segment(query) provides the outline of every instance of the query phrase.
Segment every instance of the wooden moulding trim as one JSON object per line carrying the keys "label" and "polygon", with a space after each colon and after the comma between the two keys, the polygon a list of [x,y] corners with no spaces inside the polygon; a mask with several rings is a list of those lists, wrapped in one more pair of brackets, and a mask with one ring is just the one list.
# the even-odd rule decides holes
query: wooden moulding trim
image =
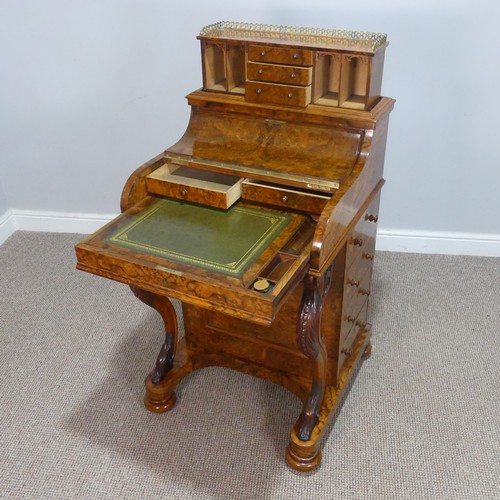
{"label": "wooden moulding trim", "polygon": [[378,119],[394,107],[395,100],[387,97],[382,97],[370,111],[338,108],[311,104],[302,109],[285,108],[278,105],[259,103],[253,103],[245,100],[244,96],[206,91],[199,89],[186,96],[188,103],[192,106],[204,106],[212,104],[222,104],[239,107],[238,111],[243,113],[265,115],[273,114],[275,116],[286,120],[286,115],[291,115],[296,119],[304,121],[313,121],[315,117],[318,118],[336,120],[346,124],[352,128],[375,128]]}

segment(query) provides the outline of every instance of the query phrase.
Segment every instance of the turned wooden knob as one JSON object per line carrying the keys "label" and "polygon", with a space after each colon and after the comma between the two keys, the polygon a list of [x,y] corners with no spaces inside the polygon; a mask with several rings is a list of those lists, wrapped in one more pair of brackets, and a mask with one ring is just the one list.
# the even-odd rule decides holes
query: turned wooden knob
{"label": "turned wooden knob", "polygon": [[258,74],[261,74],[259,75],[263,74],[263,70],[261,67],[258,71]]}
{"label": "turned wooden knob", "polygon": [[362,296],[363,295],[369,296],[371,293],[371,291],[366,289],[360,289],[359,292]]}
{"label": "turned wooden knob", "polygon": [[374,258],[374,254],[364,253],[363,251],[362,258],[363,258],[367,260],[373,260]]}
{"label": "turned wooden knob", "polygon": [[351,278],[349,278],[347,282],[349,285],[358,287],[360,283],[359,280],[355,280]]}
{"label": "turned wooden knob", "polygon": [[290,75],[290,79],[291,77],[292,79],[296,77],[296,75],[293,71]]}
{"label": "turned wooden knob", "polygon": [[370,214],[366,214],[365,216],[365,220],[367,220],[371,222],[377,223],[378,221],[378,215]]}
{"label": "turned wooden knob", "polygon": [[347,323],[348,322],[354,323],[355,322],[355,318],[349,315],[348,315],[346,319]]}
{"label": "turned wooden knob", "polygon": [[298,59],[299,55],[298,53],[294,53],[292,57],[294,59]]}
{"label": "turned wooden knob", "polygon": [[265,51],[261,51],[260,55],[263,56],[267,55],[266,54],[266,52]]}
{"label": "turned wooden knob", "polygon": [[355,325],[360,327],[364,329],[365,327],[366,329],[367,323],[362,321],[361,321],[357,320],[359,321],[356,321]]}
{"label": "turned wooden knob", "polygon": [[262,89],[261,88],[257,88],[256,91],[257,94],[261,94],[262,93]]}
{"label": "turned wooden knob", "polygon": [[346,356],[350,356],[352,355],[352,351],[351,349],[347,349],[345,348],[341,350],[341,354],[342,353]]}
{"label": "turned wooden knob", "polygon": [[293,97],[293,93],[291,92],[290,91],[287,95],[288,99],[289,98]]}
{"label": "turned wooden knob", "polygon": [[288,201],[288,197],[287,195],[283,195],[281,199],[283,203],[286,203]]}
{"label": "turned wooden knob", "polygon": [[360,248],[363,244],[363,239],[361,238],[357,238],[357,237],[353,239],[352,242],[354,246],[359,246]]}
{"label": "turned wooden knob", "polygon": [[181,196],[186,196],[187,194],[187,190],[184,188],[182,188],[180,192]]}

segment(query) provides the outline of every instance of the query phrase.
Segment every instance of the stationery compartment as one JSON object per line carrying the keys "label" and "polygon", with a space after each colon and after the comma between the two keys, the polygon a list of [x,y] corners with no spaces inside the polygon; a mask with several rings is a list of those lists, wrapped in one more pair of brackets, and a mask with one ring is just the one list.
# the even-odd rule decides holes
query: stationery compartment
{"label": "stationery compartment", "polygon": [[239,177],[215,172],[182,166],[171,163],[167,163],[146,177],[146,183],[147,189],[150,194],[165,196],[216,207],[226,209],[235,203],[241,196],[241,187],[243,179]]}

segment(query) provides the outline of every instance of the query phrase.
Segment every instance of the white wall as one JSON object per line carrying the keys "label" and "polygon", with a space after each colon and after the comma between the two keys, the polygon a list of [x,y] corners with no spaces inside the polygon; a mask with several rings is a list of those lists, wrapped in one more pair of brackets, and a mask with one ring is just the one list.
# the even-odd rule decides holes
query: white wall
{"label": "white wall", "polygon": [[383,93],[398,100],[392,116],[386,162],[386,184],[382,199],[382,228],[386,235],[424,232],[485,233],[480,237],[500,240],[499,149],[496,145],[495,113],[500,85],[500,34],[496,27],[500,12],[496,0],[468,2],[464,0],[390,0],[343,2],[328,0],[254,0],[250,2],[141,0],[3,0],[0,5],[2,77],[0,81],[2,141],[0,163],[1,180],[12,208],[19,211],[109,214],[117,212],[122,185],[134,168],[175,142],[182,135],[188,120],[188,107],[183,96],[202,85],[199,43],[195,38],[201,26],[223,19],[306,26],[344,28],[388,32],[390,43],[386,53]]}

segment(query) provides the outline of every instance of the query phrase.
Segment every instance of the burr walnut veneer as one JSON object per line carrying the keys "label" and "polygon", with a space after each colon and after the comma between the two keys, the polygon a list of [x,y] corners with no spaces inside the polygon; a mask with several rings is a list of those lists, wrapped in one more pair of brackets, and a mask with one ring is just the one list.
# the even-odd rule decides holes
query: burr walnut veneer
{"label": "burr walnut veneer", "polygon": [[[187,95],[192,117],[180,141],[134,171],[123,189],[120,216],[76,246],[79,269],[128,284],[137,298],[161,313],[167,334],[153,369],[146,379],[145,407],[154,412],[166,412],[174,406],[176,385],[194,370],[209,366],[223,366],[260,377],[289,389],[304,402],[285,454],[289,465],[298,470],[312,470],[321,463],[320,441],[362,357],[371,354],[371,326],[367,321],[380,194],[388,120],[395,101],[380,94],[385,35],[285,28],[237,23],[220,23],[207,27],[200,33],[204,88]],[[178,339],[178,319],[169,298],[182,300],[185,337]]]}

